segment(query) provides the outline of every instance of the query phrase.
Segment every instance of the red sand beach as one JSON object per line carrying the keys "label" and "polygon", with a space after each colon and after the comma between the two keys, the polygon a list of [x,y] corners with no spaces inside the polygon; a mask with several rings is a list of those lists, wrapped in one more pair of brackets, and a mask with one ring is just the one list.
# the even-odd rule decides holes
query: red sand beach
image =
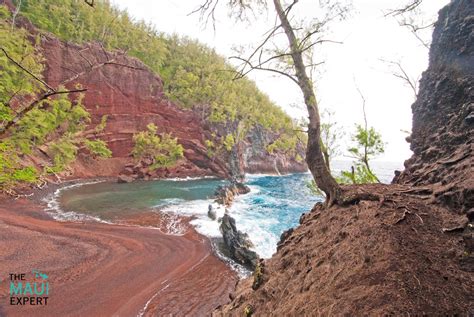
{"label": "red sand beach", "polygon": [[[237,279],[236,274],[225,264],[213,255],[209,241],[191,229],[183,236],[167,235],[155,229],[94,223],[77,223],[57,222],[49,218],[40,205],[26,199],[13,200],[4,198],[0,203],[0,316],[106,316],[169,315],[207,315],[217,306],[227,302]],[[48,306],[25,306],[9,305],[9,273],[30,273],[34,269],[47,273],[50,286]]]}

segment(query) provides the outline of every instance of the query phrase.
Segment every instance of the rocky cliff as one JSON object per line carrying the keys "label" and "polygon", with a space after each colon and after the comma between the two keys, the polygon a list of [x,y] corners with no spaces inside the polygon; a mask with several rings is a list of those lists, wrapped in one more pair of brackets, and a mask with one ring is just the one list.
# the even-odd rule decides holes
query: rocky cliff
{"label": "rocky cliff", "polygon": [[395,181],[399,183],[417,185],[429,185],[433,190],[433,199],[446,205],[456,212],[465,212],[474,207],[474,158],[473,154],[474,128],[474,8],[472,1],[454,1],[440,12],[438,22],[434,31],[429,64],[421,79],[419,95],[412,107],[413,115],[413,131],[409,139],[414,155],[405,162],[406,169]]}
{"label": "rocky cliff", "polygon": [[82,46],[63,42],[51,36],[42,36],[42,45],[47,67],[44,75],[47,82],[55,86],[76,76],[78,77],[70,82],[70,86],[79,84],[87,89],[84,101],[86,108],[90,112],[93,126],[99,124],[103,116],[107,116],[106,129],[100,137],[106,140],[113,154],[113,158],[101,161],[91,160],[82,154],[75,166],[76,177],[91,176],[116,176],[126,164],[132,162],[131,153],[133,146],[132,138],[135,133],[146,130],[147,124],[154,123],[158,128],[158,133],[169,133],[178,138],[179,143],[184,147],[184,158],[177,166],[170,169],[157,171],[163,176],[194,176],[215,175],[224,177],[228,175],[225,163],[220,160],[212,160],[207,155],[204,138],[211,133],[202,127],[201,121],[192,111],[182,110],[165,98],[162,88],[163,84],[160,78],[156,76],[142,63],[136,59],[128,57],[122,52],[106,52],[98,42]]}
{"label": "rocky cliff", "polygon": [[235,293],[231,294],[231,303],[218,309],[214,314],[220,316],[270,316],[395,315],[459,315],[470,316],[474,314],[474,268],[473,155],[472,151],[474,51],[474,3],[470,0],[454,0],[440,12],[433,36],[429,67],[423,76],[418,99],[413,106],[413,132],[410,143],[415,155],[406,162],[406,170],[394,180],[401,184],[383,185],[361,185],[362,189],[380,197],[380,201],[361,201],[354,205],[326,208],[320,204],[301,217],[299,226],[282,234],[276,255],[259,266],[252,277],[240,282]]}
{"label": "rocky cliff", "polygon": [[[47,67],[44,77],[48,83],[55,86],[65,81],[70,81],[69,86],[79,84],[88,89],[83,102],[91,115],[93,126],[99,124],[103,116],[107,116],[107,123],[105,131],[100,137],[106,140],[113,154],[113,158],[99,161],[89,159],[85,154],[81,155],[74,167],[74,177],[107,176],[115,176],[123,170],[124,166],[132,163],[131,153],[133,146],[132,135],[146,129],[147,124],[154,123],[158,128],[158,133],[169,133],[178,138],[178,142],[184,147],[184,157],[175,168],[158,169],[153,176],[162,177],[211,176],[228,177],[231,171],[230,156],[209,157],[204,141],[211,138],[211,127],[191,110],[183,110],[168,100],[163,93],[163,84],[160,78],[152,73],[146,66],[137,59],[129,57],[123,52],[107,52],[98,42],[81,46],[61,41],[52,36],[42,36],[42,45]],[[281,172],[304,171],[306,166],[287,156],[280,154],[270,155],[264,147],[272,140],[267,131],[256,129],[243,141],[242,151],[248,155],[238,157],[247,172]],[[267,143],[258,142],[259,135]]]}

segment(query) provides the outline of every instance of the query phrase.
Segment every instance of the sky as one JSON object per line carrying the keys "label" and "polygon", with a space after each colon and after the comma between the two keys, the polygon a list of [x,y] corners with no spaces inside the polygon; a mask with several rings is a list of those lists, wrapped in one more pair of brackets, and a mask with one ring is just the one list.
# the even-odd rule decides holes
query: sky
{"label": "sky", "polygon": [[[362,100],[357,88],[361,91],[366,101],[366,109],[368,124],[380,132],[385,143],[385,152],[375,160],[401,162],[411,156],[409,145],[405,140],[411,128],[411,105],[415,99],[413,91],[400,79],[393,76],[391,66],[380,60],[400,61],[407,73],[416,80],[428,66],[428,49],[406,28],[400,26],[394,18],[384,16],[385,11],[402,6],[407,1],[389,0],[353,0],[349,16],[332,27],[328,38],[342,42],[342,44],[325,44],[318,47],[315,53],[318,61],[325,61],[315,77],[316,89],[320,107],[334,112],[333,121],[337,122],[346,135],[341,141],[341,151],[350,145],[350,134],[354,131],[356,123],[363,123]],[[144,20],[153,24],[159,32],[175,33],[197,39],[211,47],[226,58],[236,54],[232,47],[241,46],[251,46],[259,43],[268,29],[274,24],[274,13],[270,4],[268,12],[261,12],[248,23],[239,22],[228,16],[226,7],[222,6],[216,13],[215,30],[210,23],[206,27],[197,14],[189,14],[204,1],[198,0],[112,0],[120,9],[126,9],[136,20]],[[304,106],[300,91],[296,85],[287,78],[274,76],[264,72],[254,71],[248,75],[273,101],[293,117],[298,118],[305,116]],[[425,0],[416,19],[431,21],[436,17],[438,11],[450,0]],[[300,0],[293,12],[300,17],[310,19],[317,11],[317,0]],[[427,30],[423,35],[428,40],[431,36],[431,30]]]}

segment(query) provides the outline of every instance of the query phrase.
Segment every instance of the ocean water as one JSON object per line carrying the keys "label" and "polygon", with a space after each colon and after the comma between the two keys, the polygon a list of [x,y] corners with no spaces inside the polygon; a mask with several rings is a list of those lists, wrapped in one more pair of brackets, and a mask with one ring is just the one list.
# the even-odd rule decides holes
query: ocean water
{"label": "ocean water", "polygon": [[[219,223],[207,217],[208,206],[212,205],[219,218],[224,214],[225,208],[214,203],[212,197],[215,190],[218,186],[226,183],[226,181],[217,179],[192,179],[190,180],[165,180],[120,184],[107,182],[89,183],[81,185],[73,185],[56,191],[48,200],[48,212],[56,219],[62,221],[99,221],[109,223],[119,223],[124,219],[137,218],[144,214],[156,214],[170,222],[167,226],[169,234],[183,234],[184,227],[179,225],[179,215],[192,217],[191,223],[199,233],[209,237],[221,237],[219,230]],[[324,199],[311,193],[306,184],[312,179],[309,172],[279,176],[261,175],[247,175],[246,183],[252,191],[245,195],[238,196],[229,210],[231,215],[235,218],[238,229],[247,233],[254,244],[255,251],[263,258],[269,258],[276,250],[276,246],[282,232],[297,225],[301,214],[310,210],[315,203]],[[400,169],[401,164],[393,163],[374,164],[374,169],[382,182],[391,182],[394,169]],[[345,162],[334,162],[334,171],[351,166]]]}

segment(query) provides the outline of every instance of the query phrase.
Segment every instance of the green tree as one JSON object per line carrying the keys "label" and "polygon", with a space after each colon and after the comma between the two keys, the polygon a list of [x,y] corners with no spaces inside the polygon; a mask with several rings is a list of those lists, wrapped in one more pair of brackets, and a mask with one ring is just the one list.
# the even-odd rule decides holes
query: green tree
{"label": "green tree", "polygon": [[[306,161],[316,183],[321,190],[325,193],[327,205],[338,203],[343,204],[347,202],[344,192],[331,174],[324,159],[321,143],[321,123],[318,104],[313,83],[308,74],[307,69],[312,67],[313,62],[308,60],[308,53],[315,45],[329,41],[319,37],[326,29],[330,22],[344,17],[346,9],[337,2],[333,3],[326,1],[319,2],[323,7],[320,13],[321,19],[316,18],[301,22],[292,10],[299,1],[292,1],[289,5],[279,0],[272,0],[276,21],[274,25],[266,34],[263,41],[246,57],[238,56],[233,57],[242,63],[239,74],[236,78],[243,78],[251,71],[256,70],[269,71],[284,76],[297,85],[301,92],[308,115],[308,131]],[[245,17],[247,12],[260,8],[268,8],[268,1],[263,0],[245,1],[237,1],[230,0],[224,1],[230,7],[231,13],[239,18]],[[209,0],[196,11],[201,11],[201,16],[213,17],[220,0]],[[281,34],[288,44],[283,47],[276,43],[282,43]],[[355,199],[351,194],[349,200]]]}
{"label": "green tree", "polygon": [[139,132],[133,136],[134,148],[131,154],[138,160],[150,159],[153,163],[148,167],[152,170],[159,168],[165,168],[174,166],[183,156],[184,149],[178,142],[177,138],[173,138],[170,134],[163,134],[161,137],[157,135],[157,128],[153,123],[147,124],[147,130]]}
{"label": "green tree", "polygon": [[351,169],[351,171],[342,171],[339,181],[345,183],[352,183],[356,184],[361,183],[369,183],[380,182],[378,178],[372,170],[369,164],[370,160],[384,152],[384,144],[382,140],[381,134],[376,131],[373,127],[369,128],[364,127],[361,125],[356,125],[356,131],[352,137],[353,145],[348,150],[352,158],[355,159],[354,164]]}
{"label": "green tree", "polygon": [[357,124],[355,133],[352,136],[353,145],[348,148],[349,155],[355,160],[354,164],[351,168],[351,171],[342,171],[339,179],[337,180],[341,183],[351,183],[355,184],[364,183],[371,183],[380,182],[378,178],[371,169],[369,164],[370,160],[384,152],[384,145],[381,134],[376,131],[373,127],[368,128],[368,122],[366,110],[366,100],[362,92],[356,84],[356,89],[361,97],[362,103],[362,112],[364,121],[364,125]]}

